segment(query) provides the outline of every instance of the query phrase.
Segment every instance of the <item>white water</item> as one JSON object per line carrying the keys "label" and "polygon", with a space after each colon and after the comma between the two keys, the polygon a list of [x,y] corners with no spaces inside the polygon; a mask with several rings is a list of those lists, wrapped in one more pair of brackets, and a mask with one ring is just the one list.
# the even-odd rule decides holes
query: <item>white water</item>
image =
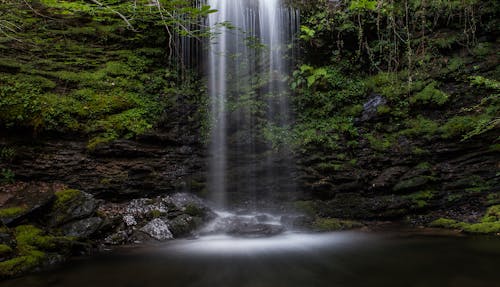
{"label": "white water", "polygon": [[[287,125],[290,120],[290,109],[287,96],[286,81],[289,71],[289,52],[287,45],[291,43],[298,28],[298,11],[285,7],[281,0],[209,0],[208,4],[219,12],[210,15],[208,21],[210,26],[215,27],[217,32],[211,42],[207,61],[209,77],[208,85],[211,109],[211,134],[208,188],[214,202],[220,208],[226,207],[226,195],[228,187],[228,162],[241,161],[244,156],[246,161],[255,151],[255,143],[261,135],[256,123],[259,119],[267,117],[268,121],[278,125]],[[251,191],[259,179],[255,178],[255,168],[250,165],[245,171],[236,175]],[[240,134],[239,143],[230,142],[229,137]],[[234,28],[230,29],[219,25],[223,23],[230,23]],[[263,78],[267,82],[265,85],[260,84]]]}

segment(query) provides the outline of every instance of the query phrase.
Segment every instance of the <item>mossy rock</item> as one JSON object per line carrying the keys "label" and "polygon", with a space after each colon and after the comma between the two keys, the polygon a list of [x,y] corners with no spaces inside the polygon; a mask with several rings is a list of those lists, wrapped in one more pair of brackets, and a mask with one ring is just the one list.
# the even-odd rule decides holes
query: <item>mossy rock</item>
{"label": "mossy rock", "polygon": [[17,276],[29,271],[42,264],[45,258],[46,254],[40,251],[33,250],[29,255],[20,256],[10,259],[6,261],[0,262],[0,278],[7,278]]}
{"label": "mossy rock", "polygon": [[21,217],[26,214],[28,208],[19,206],[14,206],[16,207],[11,207],[0,209],[0,221],[1,221],[5,224],[7,224]]}
{"label": "mossy rock", "polygon": [[56,199],[52,207],[52,209],[49,215],[49,224],[52,226],[58,226],[71,221],[90,217],[94,214],[98,206],[98,202],[92,195],[73,189],[67,189],[55,193]]}
{"label": "mossy rock", "polygon": [[16,246],[15,250],[9,246],[0,245],[0,248],[6,253],[17,253],[17,257],[12,258],[6,261],[0,262],[0,278],[6,278],[20,275],[26,272],[28,272],[46,263],[48,258],[47,251],[55,252],[64,254],[68,253],[68,250],[71,246],[72,242],[71,238],[51,236],[46,234],[43,230],[31,225],[22,225],[14,228],[14,233],[16,242]]}
{"label": "mossy rock", "polygon": [[393,191],[398,192],[400,192],[410,190],[414,190],[414,189],[422,187],[436,180],[434,179],[436,178],[429,176],[418,176],[413,178],[401,181],[398,183],[393,187]]}
{"label": "mossy rock", "polygon": [[13,250],[9,245],[4,244],[0,244],[0,258],[2,258],[2,257],[10,254],[14,251]]}
{"label": "mossy rock", "polygon": [[486,213],[481,222],[475,223],[460,222],[455,220],[443,218],[438,219],[430,223],[430,227],[436,227],[461,230],[463,232],[473,234],[495,234],[500,235],[500,206],[492,206]]}

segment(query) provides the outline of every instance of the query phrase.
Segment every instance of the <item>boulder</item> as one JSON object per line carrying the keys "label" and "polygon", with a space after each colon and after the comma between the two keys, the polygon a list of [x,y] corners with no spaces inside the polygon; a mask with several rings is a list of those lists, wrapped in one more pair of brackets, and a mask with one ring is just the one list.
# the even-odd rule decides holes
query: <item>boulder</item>
{"label": "boulder", "polygon": [[173,235],[170,230],[167,224],[164,220],[157,218],[152,220],[147,224],[139,230],[152,238],[159,241],[164,241],[168,240],[173,239]]}

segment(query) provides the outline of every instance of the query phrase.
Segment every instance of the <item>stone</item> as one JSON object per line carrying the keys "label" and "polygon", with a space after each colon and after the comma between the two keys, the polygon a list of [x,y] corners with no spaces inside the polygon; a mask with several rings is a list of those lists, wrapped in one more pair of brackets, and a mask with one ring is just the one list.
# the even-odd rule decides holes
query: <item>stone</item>
{"label": "stone", "polygon": [[263,237],[270,237],[278,235],[284,232],[284,227],[280,225],[259,223],[255,224],[251,223],[245,223],[241,224],[237,224],[232,226],[227,232],[227,234],[238,237],[258,238]]}
{"label": "stone", "polygon": [[175,237],[179,237],[183,236],[188,235],[194,230],[201,224],[201,218],[195,218],[189,215],[185,214],[178,216],[172,220],[169,221],[168,225],[172,233]]}
{"label": "stone", "polygon": [[378,108],[384,105],[388,102],[385,98],[380,95],[376,94],[372,94],[368,100],[363,106],[363,111],[361,119],[361,121],[369,121],[376,117],[378,113]]}
{"label": "stone", "polygon": [[99,230],[102,225],[103,221],[100,217],[92,217],[88,218],[69,223],[61,227],[62,233],[66,236],[76,237],[81,239],[88,238],[94,234]]}
{"label": "stone", "polygon": [[157,218],[152,220],[146,225],[140,229],[142,232],[148,235],[152,238],[159,241],[164,241],[168,240],[173,239],[173,235],[169,229],[168,225],[161,219]]}
{"label": "stone", "polygon": [[75,220],[87,218],[93,216],[97,209],[99,204],[99,202],[90,194],[76,190],[71,190],[69,189],[56,192],[56,200],[49,215],[49,222],[52,227],[67,223]]}
{"label": "stone", "polygon": [[124,215],[123,218],[123,220],[128,227],[134,226],[137,225],[137,221],[135,220],[134,216],[130,215]]}

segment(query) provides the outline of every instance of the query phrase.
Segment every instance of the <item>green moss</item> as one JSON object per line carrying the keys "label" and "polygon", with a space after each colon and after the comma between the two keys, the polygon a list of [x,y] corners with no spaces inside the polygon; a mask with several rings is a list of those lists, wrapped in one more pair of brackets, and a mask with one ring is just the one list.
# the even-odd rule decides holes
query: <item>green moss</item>
{"label": "green moss", "polygon": [[9,254],[13,252],[12,248],[9,246],[5,244],[0,244],[0,256],[8,255]]}
{"label": "green moss", "polygon": [[500,205],[496,205],[489,208],[484,216],[481,221],[482,222],[475,223],[459,222],[454,220],[442,218],[434,221],[430,224],[431,226],[445,228],[462,230],[463,232],[475,234],[500,234]]}
{"label": "green moss", "polygon": [[0,277],[4,277],[2,278],[18,275],[30,270],[38,266],[42,263],[45,258],[46,254],[40,251],[33,250],[27,255],[20,256],[6,261],[0,262]]}
{"label": "green moss", "polygon": [[459,222],[454,220],[444,218],[440,218],[430,223],[430,226],[433,227],[448,228],[452,229],[460,227],[459,226]]}
{"label": "green moss", "polygon": [[420,209],[425,207],[429,205],[428,200],[429,200],[435,197],[436,191],[430,190],[424,190],[426,191],[422,191],[410,194],[403,197],[404,198],[410,200],[412,203],[414,208]]}
{"label": "green moss", "polygon": [[448,120],[440,129],[442,133],[442,137],[446,139],[461,136],[469,132],[473,129],[477,122],[477,118],[472,116],[457,116]]}
{"label": "green moss", "polygon": [[53,249],[55,246],[54,237],[50,236],[46,236],[42,230],[31,225],[23,225],[15,228],[15,233],[17,244],[17,248],[21,255],[27,253],[34,249]]}
{"label": "green moss", "polygon": [[500,221],[500,205],[494,205],[496,206],[491,206],[486,212],[482,220],[482,222],[493,222]]}
{"label": "green moss", "polygon": [[0,218],[11,218],[20,215],[26,211],[26,208],[22,207],[12,207],[8,208],[0,209]]}
{"label": "green moss", "polygon": [[376,150],[381,152],[389,150],[393,145],[395,141],[395,139],[390,135],[383,136],[379,135],[377,136],[373,134],[366,134],[365,137],[369,142],[372,149]]}
{"label": "green moss", "polygon": [[311,216],[316,214],[316,203],[315,205],[314,201],[295,201],[293,204],[293,208],[299,212],[303,213],[307,215],[311,215]]}
{"label": "green moss", "polygon": [[397,191],[396,192],[408,190],[427,185],[429,183],[430,183],[435,180],[435,178],[430,176],[420,176],[416,177],[401,181],[394,186],[393,191]]}
{"label": "green moss", "polygon": [[420,92],[410,98],[410,103],[415,104],[419,104],[428,105],[430,104],[440,106],[444,104],[448,101],[449,95],[436,88],[437,84],[436,82],[433,82],[427,86]]}
{"label": "green moss", "polygon": [[152,210],[148,215],[152,218],[157,218],[161,217],[163,213],[161,211],[157,210]]}
{"label": "green moss", "polygon": [[78,190],[71,189],[68,189],[59,191],[55,192],[56,200],[53,206],[57,209],[64,207],[65,204],[78,198],[81,194],[82,193]]}
{"label": "green moss", "polygon": [[186,215],[187,214],[191,216],[199,217],[203,217],[205,215],[205,211],[197,206],[192,204],[188,204],[185,208]]}
{"label": "green moss", "polygon": [[460,223],[460,229],[461,229],[465,232],[469,233],[486,234],[495,234],[500,233],[500,221],[495,221],[497,222],[492,222],[476,223],[472,224],[464,223]]}
{"label": "green moss", "polygon": [[423,136],[427,138],[430,138],[439,132],[439,124],[436,122],[419,115],[416,118],[408,120],[405,123],[406,129],[402,130],[399,134],[405,136],[418,137]]}
{"label": "green moss", "polygon": [[346,230],[363,227],[362,226],[364,225],[359,222],[347,220],[343,220],[334,218],[317,218],[313,223],[313,228],[318,231],[329,231]]}

